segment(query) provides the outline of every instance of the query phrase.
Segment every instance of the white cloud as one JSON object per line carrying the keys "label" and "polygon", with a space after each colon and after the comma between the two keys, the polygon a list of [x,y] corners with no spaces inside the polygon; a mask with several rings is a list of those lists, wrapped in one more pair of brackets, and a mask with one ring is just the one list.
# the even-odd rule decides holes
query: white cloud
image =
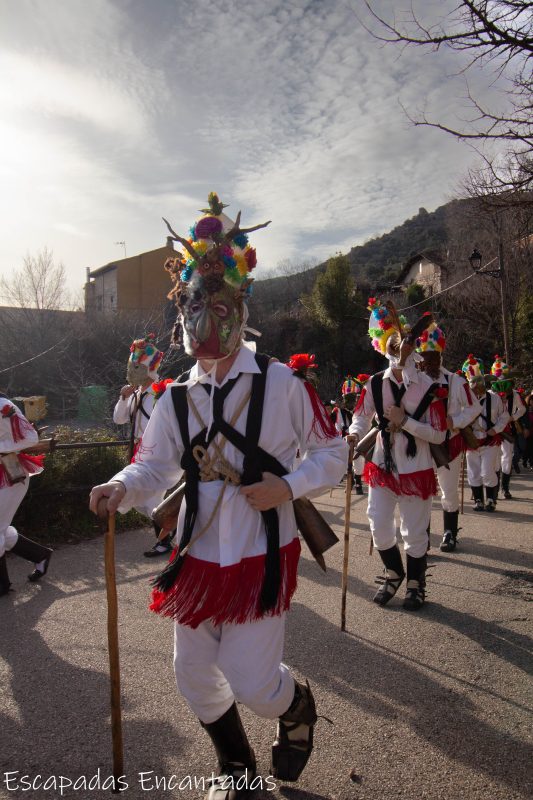
{"label": "white cloud", "polygon": [[0,273],[26,253],[48,245],[67,266],[73,286],[83,282],[84,268],[106,263],[119,255],[115,242],[125,240],[130,254],[162,245],[166,233],[160,216],[168,217],[177,231],[185,233],[213,188],[250,224],[272,218],[272,227],[253,235],[262,272],[286,257],[296,261],[318,260],[390,229],[424,206],[430,209],[444,202],[472,157],[469,149],[437,132],[410,126],[398,102],[463,113],[455,98],[461,84],[446,79],[455,63],[448,53],[433,59],[409,50],[400,58],[395,47],[381,47],[365,33],[345,0],[327,2],[241,0],[167,0],[116,2],[109,0],[49,0],[41,5],[22,0],[10,5],[0,35],[4,48],[0,60],[0,176],[5,187],[0,206],[7,230],[1,241]]}

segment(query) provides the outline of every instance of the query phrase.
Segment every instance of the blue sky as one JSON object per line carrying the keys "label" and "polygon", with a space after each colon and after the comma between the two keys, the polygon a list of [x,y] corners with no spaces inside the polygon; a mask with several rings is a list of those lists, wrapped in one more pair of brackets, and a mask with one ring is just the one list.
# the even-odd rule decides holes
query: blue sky
{"label": "blue sky", "polygon": [[[86,271],[123,256],[117,241],[126,241],[128,255],[159,247],[166,238],[161,216],[168,217],[177,231],[185,233],[211,190],[217,190],[233,215],[241,208],[245,225],[272,219],[272,226],[254,236],[259,258],[256,278],[267,275],[280,261],[315,262],[392,229],[423,207],[431,210],[450,199],[473,157],[472,150],[437,131],[411,126],[399,103],[413,110],[424,108],[443,114],[466,116],[465,87],[457,55],[443,51],[439,56],[379,45],[359,24],[365,13],[362,0],[82,0],[0,0],[0,166],[3,230],[0,246],[0,276],[20,267],[24,255],[48,247],[65,266],[71,290],[82,286]],[[423,2],[427,17],[441,15],[448,2]],[[381,0],[375,5],[389,15],[400,8],[404,0]],[[469,79],[478,87],[482,78],[474,73]]]}

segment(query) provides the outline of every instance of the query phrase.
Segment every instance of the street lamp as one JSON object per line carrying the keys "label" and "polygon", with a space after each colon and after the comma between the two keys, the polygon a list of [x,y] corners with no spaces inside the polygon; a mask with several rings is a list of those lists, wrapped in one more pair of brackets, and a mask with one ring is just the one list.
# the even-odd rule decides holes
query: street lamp
{"label": "street lamp", "polygon": [[468,260],[474,273],[477,274],[499,279],[500,285],[502,323],[505,357],[506,364],[509,364],[509,353],[507,329],[506,304],[505,300],[504,273],[503,244],[500,239],[499,246],[499,253],[498,257],[499,265],[498,269],[487,269],[486,267],[493,263],[494,259],[486,264],[485,267],[481,267],[482,259],[482,255],[475,246],[474,249]]}

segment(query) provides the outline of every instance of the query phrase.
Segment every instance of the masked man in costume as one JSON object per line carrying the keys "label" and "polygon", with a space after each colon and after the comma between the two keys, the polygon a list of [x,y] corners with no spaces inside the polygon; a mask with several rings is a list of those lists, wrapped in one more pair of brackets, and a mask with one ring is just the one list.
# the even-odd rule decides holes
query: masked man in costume
{"label": "masked man in costume", "polygon": [[[236,798],[241,791],[227,788],[239,777],[256,775],[255,757],[240,720],[236,702],[241,701],[261,717],[278,720],[278,734],[272,750],[272,774],[283,781],[298,779],[311,753],[316,710],[310,687],[296,681],[282,661],[285,619],[295,587],[300,547],[291,500],[336,486],[346,468],[346,446],[334,428],[314,390],[287,366],[256,353],[243,339],[247,318],[246,299],[257,259],[246,234],[265,225],[243,230],[226,216],[217,195],[212,192],[205,214],[192,228],[189,240],[170,232],[186,251],[186,264],[177,259],[166,265],[177,281],[174,291],[185,349],[198,363],[160,398],[144,435],[142,460],[126,467],[111,483],[93,489],[90,506],[95,511],[100,497],[107,497],[108,511],[129,509],[144,492],[175,484],[183,469],[186,475],[185,505],[181,507],[178,525],[180,546],[172,561],[156,582],[151,609],[175,620],[175,668],[177,685],[213,742],[221,772],[206,796],[212,800]],[[290,472],[298,446],[305,455],[296,471]]]}
{"label": "masked man in costume", "polygon": [[514,381],[510,376],[510,369],[497,354],[491,368],[492,384],[492,390],[499,394],[509,415],[509,422],[502,434],[501,451],[501,484],[505,499],[513,499],[510,490],[510,481],[513,464],[515,442],[518,436],[519,421],[525,413],[525,406],[519,392],[514,389]]}
{"label": "masked man in costume", "polygon": [[[141,440],[153,410],[155,402],[155,391],[152,384],[158,379],[158,371],[163,355],[156,347],[154,334],[150,333],[142,339],[134,340],[130,348],[130,356],[128,360],[126,378],[128,383],[120,390],[120,395],[113,412],[113,421],[117,424],[130,424],[130,458],[133,463],[142,451]],[[159,540],[160,528],[153,522],[157,542],[144,555],[149,558],[167,554],[171,549],[170,543],[171,533]],[[154,508],[162,501],[164,494],[158,490],[152,497],[148,497],[136,510],[151,520]]]}
{"label": "masked man in costume", "polygon": [[0,596],[8,593],[11,585],[9,578],[5,552],[9,551],[35,564],[34,569],[28,577],[29,582],[36,582],[46,574],[52,553],[51,549],[43,546],[19,534],[11,523],[16,512],[28,490],[30,476],[41,472],[44,456],[34,456],[21,452],[38,442],[39,437],[35,429],[14,404],[3,395],[0,395],[0,475]]}
{"label": "masked man in costume", "polygon": [[[356,403],[363,389],[366,382],[370,376],[365,374],[361,374],[354,378],[347,376],[341,387],[341,393],[343,400],[343,405],[347,411],[345,422],[348,423],[340,434],[344,436],[347,435],[352,421],[353,413]],[[363,495],[362,476],[364,465],[364,457],[360,456],[354,459],[351,466],[355,490],[356,495]]]}
{"label": "masked man in costume", "polygon": [[[472,425],[474,434],[480,445],[475,449],[467,449],[466,455],[468,480],[474,499],[474,510],[479,512],[483,511],[494,512],[496,508],[498,489],[498,473],[500,455],[501,433],[506,427],[509,421],[509,415],[499,395],[486,388],[483,362],[470,353],[462,368],[472,390],[479,400],[481,407],[481,413]],[[485,504],[484,491],[487,497]]]}
{"label": "masked man in costume", "polygon": [[447,466],[441,466],[436,470],[440,490],[443,513],[444,534],[440,546],[441,551],[448,552],[455,550],[458,532],[459,506],[459,486],[461,462],[461,455],[465,448],[461,430],[472,424],[481,412],[481,406],[476,396],[471,391],[463,375],[458,375],[449,371],[442,366],[442,355],[446,342],[444,332],[433,322],[416,341],[417,351],[423,358],[420,368],[439,386],[439,393],[445,406],[447,427],[446,440],[449,462]]}
{"label": "masked man in costume", "polygon": [[[436,384],[428,375],[416,369],[414,347],[409,338],[403,319],[399,318],[391,302],[385,306],[373,297],[369,302],[370,317],[369,332],[374,348],[389,359],[389,369],[371,376],[356,406],[350,432],[356,442],[369,431],[374,415],[378,418],[379,428],[371,460],[366,463],[363,476],[369,487],[367,512],[374,542],[386,570],[384,583],[374,597],[376,604],[386,605],[396,593],[407,574],[407,590],[403,606],[409,610],[418,610],[425,601],[426,554],[432,499],[437,490],[430,443],[439,444],[445,440],[446,418],[444,406],[435,396]],[[401,533],[407,558],[407,570],[403,568],[402,557],[396,540],[395,507],[399,508]]]}

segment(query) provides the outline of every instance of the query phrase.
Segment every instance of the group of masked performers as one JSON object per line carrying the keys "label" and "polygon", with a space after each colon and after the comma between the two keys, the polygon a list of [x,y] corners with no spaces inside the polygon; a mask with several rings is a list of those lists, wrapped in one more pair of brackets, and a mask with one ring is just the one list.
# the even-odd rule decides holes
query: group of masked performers
{"label": "group of masked performers", "polygon": [[[353,463],[356,491],[362,494],[362,478],[368,486],[368,515],[373,541],[384,566],[384,580],[373,601],[385,607],[406,580],[403,607],[414,612],[425,604],[428,539],[432,501],[440,486],[443,514],[442,552],[457,548],[460,463],[469,429],[472,449],[467,452],[468,476],[478,507],[494,510],[497,493],[500,437],[519,410],[515,391],[506,387],[506,400],[485,386],[482,362],[469,356],[462,376],[443,368],[444,332],[431,320],[422,320],[411,329],[391,304],[371,298],[369,332],[373,347],[388,360],[388,368],[373,375],[348,376],[341,387],[342,402],[333,421],[304,372],[315,365],[301,354],[286,365],[259,353],[246,338],[249,298],[256,255],[247,235],[269,223],[241,230],[240,213],[232,222],[215,192],[210,194],[208,206],[185,238],[168,229],[181,247],[165,266],[171,277],[178,316],[173,338],[196,363],[176,381],[157,381],[162,354],[151,335],[133,342],[125,385],[114,410],[114,422],[131,424],[131,461],[119,474],[91,491],[90,506],[95,513],[125,512],[134,507],[149,517],[168,491],[182,479],[184,498],[177,517],[176,547],[168,564],[154,582],[150,609],[174,621],[174,666],[177,686],[213,744],[220,771],[207,793],[208,800],[233,800],[253,786],[257,763],[238,711],[238,701],[265,719],[278,720],[271,755],[271,775],[282,781],[297,781],[310,757],[317,714],[310,684],[297,679],[282,661],[286,620],[295,588],[300,549],[293,501],[337,485],[346,471],[349,441],[354,443],[358,459]],[[21,537],[11,525],[13,513],[27,490],[28,476],[41,466],[21,455],[19,461],[25,473],[20,483],[1,482],[0,594],[10,589],[3,551],[10,549],[37,564],[29,580],[38,580],[46,571],[52,552]],[[33,428],[8,399],[1,400],[0,452],[16,453],[39,438]],[[146,557],[168,553],[173,529],[155,525],[157,541]],[[504,492],[509,492],[509,449],[503,451],[501,467]],[[395,509],[399,511],[405,563],[396,539]],[[500,363],[493,373],[503,392],[507,367]],[[363,443],[372,434],[372,447],[363,452]]]}

